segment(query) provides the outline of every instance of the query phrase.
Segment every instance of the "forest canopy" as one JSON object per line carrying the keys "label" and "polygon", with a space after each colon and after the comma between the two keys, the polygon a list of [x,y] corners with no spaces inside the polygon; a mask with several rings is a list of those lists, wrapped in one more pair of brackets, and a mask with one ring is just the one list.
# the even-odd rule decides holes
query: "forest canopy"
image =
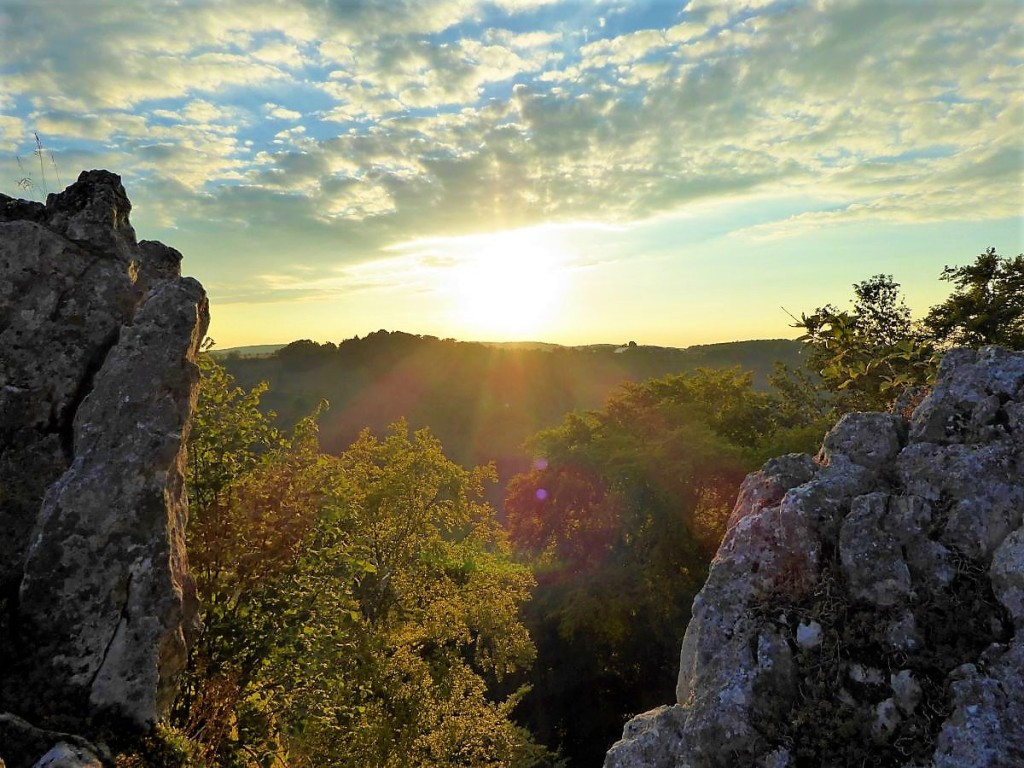
{"label": "forest canopy", "polygon": [[176,707],[175,724],[193,744],[195,757],[203,765],[335,765],[344,766],[529,765],[533,754],[545,754],[508,716],[520,693],[493,695],[494,686],[533,661],[535,649],[517,614],[534,581],[529,569],[513,560],[492,508],[481,499],[484,484],[493,481],[493,468],[464,469],[448,459],[428,429],[413,433],[400,421],[380,440],[366,431],[339,457],[318,450],[315,411],[286,437],[278,433],[258,409],[261,388],[245,391],[208,357],[203,360],[204,381],[190,445],[190,485],[195,489],[188,543],[199,591],[205,629],[191,655],[188,677]]}
{"label": "forest canopy", "polygon": [[[850,309],[826,305],[797,319],[806,365],[783,364],[764,382],[740,367],[700,367],[622,383],[597,407],[560,409],[580,394],[557,385],[539,399],[531,392],[574,380],[557,367],[576,361],[660,368],[672,355],[628,344],[595,352],[542,351],[544,366],[525,372],[520,349],[511,357],[446,341],[383,332],[353,345],[292,344],[272,360],[311,382],[342,360],[377,399],[349,401],[345,418],[357,418],[363,401],[375,419],[431,390],[426,378],[404,380],[410,357],[425,378],[431,353],[444,363],[430,375],[452,383],[448,403],[435,412],[452,438],[454,459],[429,428],[412,429],[400,413],[387,427],[360,430],[343,450],[326,450],[319,424],[331,423],[327,402],[314,403],[285,429],[265,402],[273,389],[262,381],[243,386],[208,354],[201,357],[202,385],[189,443],[189,556],[198,587],[204,630],[194,646],[171,729],[120,764],[251,766],[571,766],[598,763],[629,715],[671,700],[680,641],[743,476],[770,457],[792,451],[815,452],[830,423],[849,409],[903,407],[919,400],[945,350],[954,345],[996,343],[1024,349],[1024,255],[1006,259],[989,248],[967,267],[947,267],[939,277],[954,286],[949,298],[915,321],[891,275],[879,274],[854,285]],[[502,397],[532,413],[533,436],[495,458],[521,457],[498,486],[494,464],[466,462],[482,450],[481,435],[503,430]],[[473,398],[458,387],[489,379],[494,386]]]}

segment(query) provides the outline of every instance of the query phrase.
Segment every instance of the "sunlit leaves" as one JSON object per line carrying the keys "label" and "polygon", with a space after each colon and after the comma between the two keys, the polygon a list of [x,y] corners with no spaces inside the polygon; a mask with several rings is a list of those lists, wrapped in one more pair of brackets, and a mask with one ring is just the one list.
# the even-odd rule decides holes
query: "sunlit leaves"
{"label": "sunlit leaves", "polygon": [[[294,681],[304,718],[301,750],[310,764],[365,765],[506,765],[524,737],[509,721],[504,707],[486,698],[487,679],[498,679],[531,663],[534,647],[516,615],[534,582],[526,569],[513,563],[489,507],[478,500],[491,468],[468,471],[446,459],[437,440],[424,429],[410,436],[401,422],[380,440],[365,431],[351,448],[331,464],[336,491],[326,501],[321,534],[344,544],[343,551],[363,567],[349,572],[350,600],[344,613],[345,632],[339,637],[331,629],[338,616],[321,601],[313,603],[308,621],[317,629],[304,635],[305,652]],[[312,556],[296,580],[301,590],[317,592],[331,588],[337,548],[327,557]]]}
{"label": "sunlit leaves", "polygon": [[382,440],[366,431],[340,458],[319,453],[314,412],[285,440],[258,411],[262,386],[245,393],[222,370],[207,360],[191,466],[197,501],[189,534],[206,629],[194,654],[176,718],[211,765],[372,766],[512,765],[517,755],[536,750],[525,733],[508,719],[512,702],[489,699],[490,684],[531,664],[535,650],[517,615],[534,582],[528,570],[513,562],[493,510],[481,500],[484,483],[493,478],[493,468],[463,469],[446,458],[437,440],[424,429],[410,436],[404,423],[395,424]]}
{"label": "sunlit leaves", "polygon": [[775,429],[774,399],[753,389],[751,376],[736,370],[703,370],[624,386],[598,411],[569,414],[560,426],[537,434],[528,445],[537,458],[532,469],[509,483],[506,509],[511,540],[537,567],[539,585],[527,610],[527,621],[538,642],[540,663],[531,678],[534,689],[525,699],[532,728],[551,744],[561,740],[576,761],[598,761],[605,746],[616,738],[625,715],[668,701],[681,641],[693,599],[720,538],[740,480],[753,466],[759,443]]}
{"label": "sunlit leaves", "polygon": [[[519,547],[577,571],[599,562],[615,548],[633,550],[678,540],[680,535],[713,551],[721,534],[721,522],[710,523],[707,501],[720,513],[724,488],[734,488],[749,463],[742,454],[773,429],[771,398],[752,389],[750,376],[734,370],[702,370],[696,374],[671,376],[623,386],[601,411],[567,416],[561,427],[540,433],[533,440],[532,449],[544,459],[529,473],[512,479],[507,506],[511,535]],[[665,530],[672,530],[671,539],[664,539]],[[657,512],[663,519],[651,518]]]}
{"label": "sunlit leaves", "polygon": [[206,354],[199,357],[202,378],[197,407],[193,416],[188,448],[189,470],[188,484],[191,508],[202,510],[214,502],[229,483],[255,467],[267,450],[283,445],[283,438],[272,425],[273,414],[265,415],[259,409],[260,399],[267,387],[264,382],[248,392],[234,385],[232,377]]}
{"label": "sunlit leaves", "polygon": [[802,315],[794,326],[804,332],[800,338],[809,350],[808,366],[819,375],[825,388],[843,396],[837,406],[843,409],[885,410],[901,392],[913,386],[925,384],[933,378],[938,359],[931,341],[914,330],[909,311],[901,297],[898,284],[889,276],[881,274],[853,286],[855,295],[853,311],[841,311],[828,304],[810,315]]}
{"label": "sunlit leaves", "polygon": [[1012,258],[999,256],[994,248],[990,248],[977,257],[973,264],[960,267],[945,267],[940,278],[955,285],[953,293],[945,302],[932,308],[923,323],[937,342],[946,345],[979,346],[985,344],[998,344],[1013,349],[1024,349],[1024,253]]}

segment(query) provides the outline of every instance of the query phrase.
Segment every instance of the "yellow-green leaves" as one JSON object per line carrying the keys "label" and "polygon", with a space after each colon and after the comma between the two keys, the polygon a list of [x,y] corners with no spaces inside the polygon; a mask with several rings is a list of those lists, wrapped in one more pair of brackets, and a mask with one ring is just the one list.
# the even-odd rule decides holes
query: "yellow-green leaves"
{"label": "yellow-green leaves", "polygon": [[489,693],[497,682],[532,663],[534,647],[518,616],[534,582],[529,570],[514,562],[492,508],[482,501],[483,484],[495,478],[492,466],[467,470],[446,458],[439,442],[426,429],[411,434],[401,421],[379,439],[366,430],[340,457],[319,452],[315,411],[285,439],[258,410],[263,385],[245,392],[211,361],[203,362],[203,387],[191,443],[190,483],[195,501],[188,537],[207,629],[194,653],[175,719],[208,764],[240,766],[506,766],[537,750],[509,717],[513,699]]}

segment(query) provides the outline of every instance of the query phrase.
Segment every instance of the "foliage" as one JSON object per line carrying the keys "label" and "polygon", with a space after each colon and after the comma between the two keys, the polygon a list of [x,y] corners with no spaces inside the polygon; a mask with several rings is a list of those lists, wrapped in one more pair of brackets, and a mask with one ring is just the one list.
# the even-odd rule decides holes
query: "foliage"
{"label": "foliage", "polygon": [[1024,349],[1024,253],[1012,258],[999,256],[994,248],[989,248],[978,256],[973,264],[959,267],[945,266],[940,279],[955,285],[953,292],[946,301],[932,308],[924,320],[924,325],[930,337],[943,346],[979,346],[987,344],[997,344],[1013,349]]}
{"label": "foliage", "polygon": [[816,454],[821,444],[822,438],[837,420],[842,408],[842,399],[823,387],[820,377],[812,373],[806,366],[793,367],[779,362],[770,379],[774,430],[762,438],[757,445],[754,464],[759,465],[771,458],[793,452]]}
{"label": "foliage", "polygon": [[942,350],[955,346],[973,347],[994,343],[1013,349],[1024,349],[1024,253],[1012,258],[999,256],[993,247],[979,255],[971,265],[944,268],[939,278],[954,285],[953,293],[943,302],[931,308],[923,321],[915,325],[891,275],[877,275],[854,286],[853,310],[845,311],[828,304],[797,320],[794,326],[804,332],[800,338],[808,352],[807,366],[822,379],[817,389],[838,413],[855,409],[886,410],[905,392],[932,382]]}
{"label": "foliage", "polygon": [[49,192],[46,180],[45,158],[48,158],[52,167],[57,182],[58,190],[61,186],[60,177],[56,162],[52,152],[44,147],[38,132],[33,132],[35,148],[33,152],[38,161],[39,167],[39,182],[33,178],[32,171],[26,168],[20,156],[16,156],[17,161],[21,175],[17,180],[17,186],[24,191],[33,193],[40,192],[44,200]]}
{"label": "foliage", "polygon": [[[514,699],[501,703],[487,699],[488,684],[530,665],[535,650],[516,613],[533,585],[529,571],[513,563],[491,508],[479,501],[484,482],[494,476],[492,468],[463,469],[444,457],[439,442],[424,429],[409,437],[406,426],[399,422],[382,441],[365,432],[334,464],[332,497],[314,541],[315,557],[308,558],[295,586],[303,601],[312,606],[297,654],[287,661],[303,732],[295,750],[299,764],[364,766],[509,765],[528,739],[508,718]],[[338,593],[339,570],[345,570],[348,594]]]}
{"label": "foliage", "polygon": [[506,504],[510,535],[517,548],[535,562],[539,582],[525,619],[538,645],[539,663],[529,679],[533,689],[524,700],[524,713],[537,737],[552,745],[560,743],[573,764],[595,763],[620,733],[624,717],[670,700],[678,661],[678,651],[694,596],[704,579],[708,562],[719,542],[739,482],[751,468],[763,442],[775,436],[776,420],[775,399],[753,389],[750,375],[736,370],[706,370],[624,385],[601,410],[567,415],[561,426],[537,434],[529,444],[538,459],[531,470],[512,479]]}
{"label": "foliage", "polygon": [[234,378],[208,355],[201,355],[199,359],[202,381],[196,408],[193,415],[188,447],[188,487],[193,526],[204,523],[203,518],[207,510],[218,505],[229,485],[255,468],[267,452],[286,445],[284,438],[273,425],[275,415],[272,411],[265,413],[260,409],[261,399],[267,389],[267,383],[261,382],[248,391],[234,385]]}
{"label": "foliage", "polygon": [[550,345],[497,345],[463,342],[398,332],[379,331],[335,344],[296,341],[270,356],[224,360],[227,369],[249,388],[266,379],[271,386],[262,399],[264,408],[278,412],[280,425],[294,425],[325,397],[333,406],[321,419],[321,448],[339,454],[366,427],[381,435],[389,424],[404,417],[413,429],[429,426],[453,460],[466,467],[494,461],[500,482],[486,489],[491,505],[500,508],[508,479],[530,467],[521,446],[530,435],[559,423],[568,411],[599,408],[623,381],[636,381],[708,367],[726,367],[738,364],[755,372],[755,387],[764,390],[775,359],[798,363],[800,344],[790,340],[739,342],[677,349],[639,345],[622,349],[612,345],[573,348]]}
{"label": "foliage", "polygon": [[322,503],[318,485],[322,475],[312,418],[301,423],[290,440],[281,436],[258,407],[265,384],[247,391],[235,386],[230,376],[205,355],[201,357],[202,384],[189,441],[188,483],[190,496],[190,517],[187,535],[191,569],[196,579],[204,630],[192,653],[175,712],[175,722],[198,742],[202,757],[208,764],[229,765],[263,764],[281,749],[263,671],[272,652],[293,638],[300,607],[290,600],[288,587]]}
{"label": "foliage", "polygon": [[[667,514],[678,516],[686,536],[713,552],[721,536],[721,500],[735,488],[749,463],[743,460],[743,448],[755,446],[772,428],[770,397],[752,390],[750,376],[735,370],[709,370],[624,385],[602,410],[567,416],[561,427],[539,433],[530,444],[534,453],[543,458],[530,473],[516,477],[510,485],[506,508],[511,535],[521,549],[552,558],[562,567],[577,571],[586,568],[629,539],[628,547],[644,546],[636,536],[651,533],[652,521],[629,518],[651,514],[651,509],[672,508]],[[671,546],[671,541],[660,538],[650,546]],[[699,516],[708,517],[698,526]]]}
{"label": "foliage", "polygon": [[445,457],[437,440],[424,430],[409,436],[405,424],[396,424],[380,442],[367,431],[339,458],[319,453],[314,412],[285,440],[258,411],[262,386],[246,392],[207,359],[195,430],[191,440],[190,481],[196,499],[188,537],[206,629],[193,653],[174,721],[193,741],[205,764],[229,766],[339,765],[364,766],[529,765],[538,749],[508,717],[518,695],[495,697],[496,683],[533,661],[533,645],[516,615],[533,582],[528,570],[513,563],[492,510],[479,497],[493,469],[464,470]]}
{"label": "foliage", "polygon": [[904,390],[932,381],[938,360],[933,343],[914,331],[909,312],[891,275],[880,274],[854,285],[854,305],[851,311],[840,310],[831,305],[820,307],[811,315],[802,315],[794,326],[804,331],[800,339],[809,351],[807,366],[820,376],[824,388],[835,395],[835,405],[840,411],[859,410],[885,410]]}
{"label": "foliage", "polygon": [[179,731],[159,723],[152,733],[118,754],[116,760],[116,768],[205,768],[206,764],[200,760],[195,744]]}

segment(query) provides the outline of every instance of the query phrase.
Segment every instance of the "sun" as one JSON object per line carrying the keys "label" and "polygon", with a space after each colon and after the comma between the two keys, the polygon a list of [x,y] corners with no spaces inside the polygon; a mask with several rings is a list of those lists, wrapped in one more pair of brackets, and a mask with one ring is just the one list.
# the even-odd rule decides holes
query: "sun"
{"label": "sun", "polygon": [[542,330],[555,320],[564,291],[565,270],[563,253],[558,243],[538,232],[514,232],[470,239],[464,246],[458,260],[449,273],[454,313],[461,324],[473,331],[509,339],[518,334],[530,333]]}

